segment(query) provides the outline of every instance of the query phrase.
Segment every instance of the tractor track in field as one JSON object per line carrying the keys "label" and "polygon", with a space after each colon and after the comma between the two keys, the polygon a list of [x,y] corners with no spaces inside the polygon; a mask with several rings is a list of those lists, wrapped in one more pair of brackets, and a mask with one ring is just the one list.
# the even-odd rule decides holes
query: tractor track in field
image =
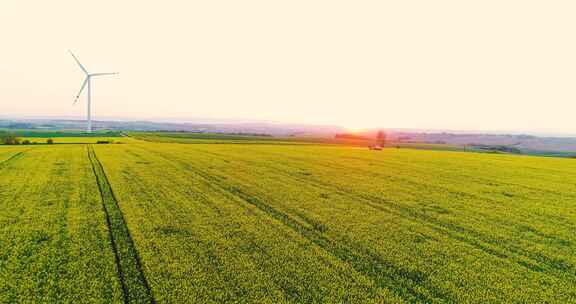
{"label": "tractor track in field", "polygon": [[[445,222],[428,215],[416,212],[407,207],[397,203],[369,193],[346,192],[341,189],[310,178],[304,178],[290,172],[281,170],[277,168],[284,176],[292,179],[297,182],[304,182],[335,193],[342,196],[359,201],[377,210],[395,215],[415,223],[426,226],[439,233],[500,259],[504,259],[514,256],[524,257],[530,261],[513,260],[520,266],[530,271],[541,272],[547,269],[553,269],[563,271],[567,269],[573,269],[573,265],[566,261],[548,257],[536,252],[524,249],[512,244],[506,247],[501,247],[498,239],[493,239],[488,235],[462,227],[451,222]],[[273,208],[252,193],[247,193],[238,186],[227,185],[225,189],[277,219],[299,232],[305,237],[312,240],[325,249],[334,249],[324,245],[330,240],[321,238],[324,226],[306,217],[291,210],[292,216]],[[221,180],[220,176],[211,174],[183,162],[179,159],[171,158],[171,161],[180,162],[183,166],[201,176],[212,181],[213,186],[229,183]],[[292,215],[295,215],[299,217],[313,228],[303,226],[295,220]],[[413,296],[425,301],[430,300],[420,297],[423,295],[415,293]],[[397,269],[396,273],[403,273],[403,269]],[[433,293],[439,294],[439,291],[429,290]],[[226,155],[215,155],[220,158]]]}
{"label": "tractor track in field", "polygon": [[[264,200],[245,191],[240,186],[229,183],[220,176],[211,174],[180,159],[170,158],[152,149],[140,148],[172,162],[176,162],[186,170],[198,177],[207,181],[214,190],[233,196],[246,204],[254,206],[265,214],[278,221],[301,236],[341,261],[349,265],[355,270],[371,279],[378,288],[388,288],[397,295],[409,302],[419,302],[428,303],[433,302],[439,298],[450,299],[455,302],[451,295],[431,284],[425,274],[417,270],[408,269],[384,259],[371,249],[354,243],[340,242],[328,237],[325,233],[325,228],[314,221],[310,222],[308,218],[303,218],[310,226],[304,225],[295,219],[293,215],[278,209]],[[413,287],[420,286],[426,291]]]}
{"label": "tractor track in field", "polygon": [[17,160],[17,159],[21,158],[24,153],[30,150],[30,149],[27,150],[18,152],[13,155],[7,159],[3,161],[0,162],[0,169],[5,168],[3,167],[11,161]]}
{"label": "tractor track in field", "polygon": [[[260,198],[244,191],[239,186],[224,183],[218,176],[211,175],[197,168],[193,168],[195,174],[212,183],[213,187],[218,188],[257,208],[272,218],[277,220],[284,225],[346,264],[350,265],[354,269],[373,280],[378,288],[387,288],[405,300],[410,301],[431,302],[438,298],[451,299],[450,295],[437,288],[428,284],[428,279],[425,274],[417,270],[407,269],[383,258],[377,253],[368,248],[352,243],[337,241],[324,234],[326,228],[322,225],[307,218],[303,218],[311,227],[304,226],[296,220],[292,214],[281,211]],[[427,292],[423,292],[413,287],[419,285],[425,288]]]}
{"label": "tractor track in field", "polygon": [[92,145],[88,145],[87,152],[94,173],[101,197],[109,234],[111,245],[115,258],[115,262],[123,294],[124,303],[156,303],[143,271],[140,259],[122,213],[119,207],[118,202],[111,187],[102,165],[98,159],[93,149]]}
{"label": "tractor track in field", "polygon": [[[306,183],[351,199],[360,201],[370,207],[383,212],[395,215],[418,224],[426,226],[439,233],[444,234],[453,239],[473,247],[493,256],[498,258],[503,259],[516,255],[524,257],[532,261],[530,263],[523,261],[518,261],[519,265],[533,271],[541,272],[546,268],[561,270],[568,268],[573,269],[574,265],[562,260],[558,260],[544,256],[538,252],[526,250],[524,250],[512,244],[507,247],[501,247],[500,245],[503,241],[492,238],[488,235],[462,227],[451,222],[442,221],[426,214],[417,212],[410,208],[397,203],[369,193],[346,192],[341,189],[314,179],[304,178],[294,173],[277,168],[277,171],[281,173],[284,177],[288,177],[297,182]],[[225,155],[200,151],[212,156],[225,157]],[[247,164],[254,164],[248,161]],[[543,266],[538,266],[539,262]],[[304,217],[305,221],[310,222]],[[314,222],[310,224],[315,226]],[[405,178],[404,181],[409,182]],[[369,171],[363,171],[369,173]]]}

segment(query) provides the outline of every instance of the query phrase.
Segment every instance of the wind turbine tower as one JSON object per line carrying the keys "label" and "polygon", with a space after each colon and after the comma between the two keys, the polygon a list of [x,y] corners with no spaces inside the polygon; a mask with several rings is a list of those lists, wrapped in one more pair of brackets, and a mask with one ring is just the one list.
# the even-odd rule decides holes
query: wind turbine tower
{"label": "wind turbine tower", "polygon": [[92,77],[102,76],[109,75],[115,75],[119,73],[89,73],[73,53],[69,51],[72,56],[83,72],[85,73],[86,77],[79,91],[74,100],[73,105],[76,104],[81,94],[86,87],[87,89],[87,124],[86,129],[87,133],[92,133],[92,126],[91,103],[91,81]]}

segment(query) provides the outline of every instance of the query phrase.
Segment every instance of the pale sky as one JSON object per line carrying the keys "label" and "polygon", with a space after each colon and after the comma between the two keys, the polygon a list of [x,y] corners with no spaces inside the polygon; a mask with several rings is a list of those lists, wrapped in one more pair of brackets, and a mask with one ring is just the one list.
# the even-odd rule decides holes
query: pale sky
{"label": "pale sky", "polygon": [[72,108],[71,104],[84,76],[66,50],[72,49],[90,72],[121,72],[118,76],[95,79],[93,86],[94,117],[182,118],[197,117],[258,119],[274,121],[341,125],[347,127],[388,127],[490,130],[549,130],[576,133],[576,1],[462,1],[317,1],[311,0],[270,1],[49,1],[1,0],[0,8],[0,116],[85,116],[85,98]]}

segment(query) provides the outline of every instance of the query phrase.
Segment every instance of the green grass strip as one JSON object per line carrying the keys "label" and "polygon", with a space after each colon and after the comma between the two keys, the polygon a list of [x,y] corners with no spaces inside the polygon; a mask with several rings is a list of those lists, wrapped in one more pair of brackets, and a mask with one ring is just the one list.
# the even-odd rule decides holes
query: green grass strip
{"label": "green grass strip", "polygon": [[115,255],[116,265],[123,292],[125,303],[155,303],[150,288],[142,270],[141,263],[132,239],[119,206],[103,168],[96,155],[91,144],[88,148],[88,155],[94,171],[102,199],[103,205],[110,234],[112,249]]}

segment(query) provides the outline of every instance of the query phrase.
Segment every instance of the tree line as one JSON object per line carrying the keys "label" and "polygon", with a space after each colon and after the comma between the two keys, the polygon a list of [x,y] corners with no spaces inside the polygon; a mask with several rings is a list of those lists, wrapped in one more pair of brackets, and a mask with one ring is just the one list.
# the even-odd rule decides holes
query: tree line
{"label": "tree line", "polygon": [[[0,144],[7,145],[19,145],[21,144],[26,145],[33,144],[37,144],[37,142],[31,142],[30,140],[26,139],[22,139],[14,134],[15,133],[0,132]],[[52,144],[54,143],[53,139],[49,138],[46,140],[46,144]]]}

